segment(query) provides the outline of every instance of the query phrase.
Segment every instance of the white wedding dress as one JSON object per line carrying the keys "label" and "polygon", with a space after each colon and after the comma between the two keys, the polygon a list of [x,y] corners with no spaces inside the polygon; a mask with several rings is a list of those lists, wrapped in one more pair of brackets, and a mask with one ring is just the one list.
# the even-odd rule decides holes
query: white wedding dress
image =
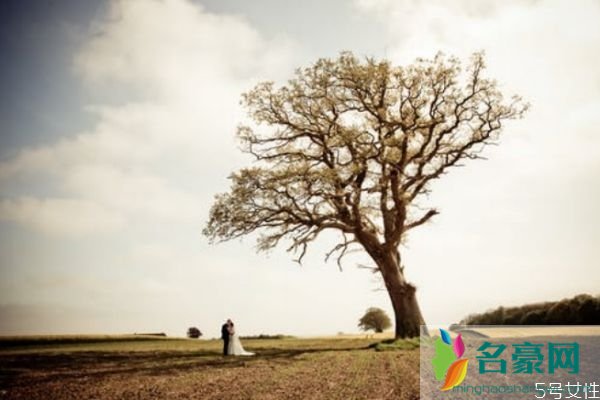
{"label": "white wedding dress", "polygon": [[255,353],[246,351],[243,347],[240,341],[239,337],[236,333],[232,333],[231,335],[230,333],[230,341],[228,347],[228,354],[230,355],[241,356],[251,356],[255,355]]}

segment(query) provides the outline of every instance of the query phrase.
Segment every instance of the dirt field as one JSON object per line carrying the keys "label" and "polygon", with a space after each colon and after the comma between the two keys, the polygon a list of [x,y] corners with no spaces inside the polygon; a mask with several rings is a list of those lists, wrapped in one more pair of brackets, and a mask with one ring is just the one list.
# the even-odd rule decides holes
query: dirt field
{"label": "dirt field", "polygon": [[0,341],[0,399],[233,399],[418,399],[419,350],[375,351],[367,347],[379,339],[352,338],[256,340],[243,341],[245,348],[258,354],[254,357],[221,357],[221,341],[172,339],[135,340],[130,338],[98,340],[50,340],[30,342]]}

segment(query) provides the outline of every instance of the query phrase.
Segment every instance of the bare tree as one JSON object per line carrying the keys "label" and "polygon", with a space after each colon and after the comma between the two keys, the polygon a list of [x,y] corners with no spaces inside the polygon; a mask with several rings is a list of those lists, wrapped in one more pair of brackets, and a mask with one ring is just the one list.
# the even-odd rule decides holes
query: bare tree
{"label": "bare tree", "polygon": [[396,338],[418,336],[423,319],[415,294],[415,287],[406,280],[399,247],[409,231],[427,222],[439,212],[434,208],[423,209],[418,201],[428,194],[432,182],[466,159],[477,159],[485,146],[496,141],[505,121],[521,117],[528,107],[517,95],[505,101],[495,82],[484,77],[484,59],[481,53],[474,54],[466,71],[462,72],[459,60],[438,54],[433,60],[417,60],[414,64],[403,67],[392,66],[390,62],[367,59],[363,62],[350,53],[342,53],[338,59],[321,59],[308,68],[296,70],[295,78],[279,88],[271,82],[261,83],[243,96],[243,103],[258,127],[240,126],[237,133],[244,150],[256,159],[255,166],[233,173],[231,192],[217,195],[204,232],[212,241],[232,239],[259,231],[258,250],[274,248],[283,238],[289,241],[288,251],[297,252],[299,263],[310,245],[325,229],[341,232],[340,241],[326,256],[336,255],[339,263],[351,246],[358,246],[370,255],[383,279],[394,309]]}

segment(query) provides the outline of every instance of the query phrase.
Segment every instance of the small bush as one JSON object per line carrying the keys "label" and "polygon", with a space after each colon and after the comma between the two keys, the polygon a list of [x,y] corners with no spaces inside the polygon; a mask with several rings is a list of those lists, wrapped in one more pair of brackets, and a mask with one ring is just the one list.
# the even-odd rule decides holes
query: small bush
{"label": "small bush", "polygon": [[259,334],[261,335],[247,336],[242,336],[239,338],[247,340],[249,339],[252,340],[260,339],[259,340],[275,339],[276,340],[285,339],[289,339],[294,338],[294,336],[279,334],[272,335],[266,334]]}
{"label": "small bush", "polygon": [[375,351],[387,351],[408,350],[412,350],[416,349],[420,347],[420,342],[419,338],[412,338],[406,339],[388,340],[374,344],[375,345],[369,346],[375,349]]}
{"label": "small bush", "polygon": [[190,327],[187,332],[187,337],[193,339],[197,339],[201,337],[202,335],[201,331],[196,327]]}

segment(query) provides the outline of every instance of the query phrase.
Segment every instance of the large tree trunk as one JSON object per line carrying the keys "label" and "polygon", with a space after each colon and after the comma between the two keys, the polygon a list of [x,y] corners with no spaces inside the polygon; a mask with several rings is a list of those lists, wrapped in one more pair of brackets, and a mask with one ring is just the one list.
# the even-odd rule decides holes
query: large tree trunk
{"label": "large tree trunk", "polygon": [[398,252],[394,250],[391,254],[385,254],[381,259],[377,260],[384,282],[392,303],[395,315],[395,338],[403,338],[418,337],[421,331],[420,326],[425,324],[416,297],[416,288],[407,282],[400,266],[400,258]]}

